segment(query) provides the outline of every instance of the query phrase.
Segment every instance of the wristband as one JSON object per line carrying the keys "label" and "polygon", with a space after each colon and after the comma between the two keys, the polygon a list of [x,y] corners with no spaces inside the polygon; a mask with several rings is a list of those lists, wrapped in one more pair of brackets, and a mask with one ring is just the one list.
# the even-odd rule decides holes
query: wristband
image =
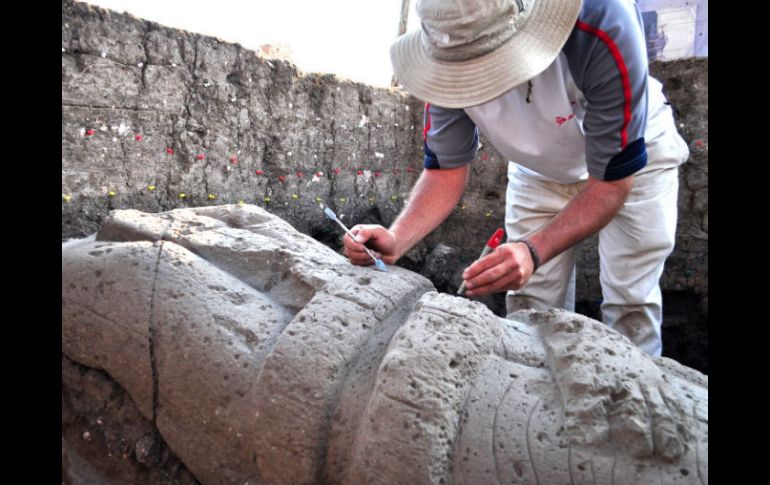
{"label": "wristband", "polygon": [[537,270],[540,265],[540,258],[538,253],[536,249],[532,243],[527,239],[523,239],[516,242],[525,244],[528,248],[534,265],[533,273]]}

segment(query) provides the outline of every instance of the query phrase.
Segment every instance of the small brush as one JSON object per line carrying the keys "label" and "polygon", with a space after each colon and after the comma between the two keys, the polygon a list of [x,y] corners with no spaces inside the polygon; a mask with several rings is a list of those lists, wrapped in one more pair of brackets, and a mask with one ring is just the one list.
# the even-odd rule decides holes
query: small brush
{"label": "small brush", "polygon": [[[355,240],[355,237],[345,225],[338,219],[336,215],[329,207],[325,207],[323,210],[327,217],[333,220],[338,223],[343,230],[351,237],[351,239]],[[374,260],[375,266],[378,270],[388,272],[387,267],[385,263],[380,259],[375,256],[373,252],[364,246],[364,249],[369,256]]]}

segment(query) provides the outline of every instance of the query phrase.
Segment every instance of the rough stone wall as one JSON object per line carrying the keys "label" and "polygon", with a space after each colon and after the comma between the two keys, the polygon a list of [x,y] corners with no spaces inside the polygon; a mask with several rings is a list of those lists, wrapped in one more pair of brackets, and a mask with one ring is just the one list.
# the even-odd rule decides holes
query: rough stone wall
{"label": "rough stone wall", "polygon": [[[422,167],[422,103],[402,93],[338,79],[331,75],[301,75],[293,65],[282,61],[261,59],[249,50],[208,37],[172,29],[80,3],[65,1],[62,8],[62,238],[81,236],[94,232],[111,208],[133,208],[150,211],[244,200],[268,209],[321,240],[327,232],[339,235],[317,209],[317,197],[350,220],[369,220],[389,224],[401,208]],[[481,150],[480,158],[489,162],[475,165],[468,194],[447,226],[414,251],[413,259],[420,263],[439,239],[452,246],[472,247],[474,254],[503,219],[505,169],[489,146]],[[474,228],[473,235],[452,229],[460,225]]]}
{"label": "rough stone wall", "polygon": [[[263,59],[240,46],[67,0],[62,2],[62,239],[93,233],[111,209],[132,208],[153,212],[175,208],[243,202],[259,205],[289,221],[301,231],[334,247],[341,234],[316,208],[319,201],[329,205],[348,222],[391,223],[402,207],[422,167],[422,103],[402,93],[341,80],[331,75],[302,75],[291,63]],[[693,155],[681,172],[679,237],[662,279],[667,308],[681,310],[688,320],[671,331],[692,343],[692,335],[700,335],[698,348],[705,349],[707,304],[707,60],[654,63],[651,72],[663,81]],[[465,196],[448,221],[405,257],[400,264],[430,276],[441,290],[456,288],[462,268],[477,257],[487,237],[504,222],[506,164],[484,138]],[[579,310],[598,317],[598,265],[595,238],[584,242],[578,277]],[[499,315],[504,312],[503,297],[485,299]],[[704,371],[705,352],[698,362],[670,354]],[[451,267],[436,267],[445,260]],[[678,314],[667,320],[676,323]]]}
{"label": "rough stone wall", "polygon": [[666,63],[656,62],[651,65],[651,74],[664,82],[664,90],[674,110],[680,132],[690,147],[690,159],[680,170],[679,216],[677,247],[668,262],[669,270],[664,274],[662,283],[665,288],[679,291],[692,290],[702,298],[703,310],[706,314],[708,310],[708,59],[691,59]]}
{"label": "rough stone wall", "polygon": [[63,193],[73,196],[63,207],[63,237],[94,232],[109,209],[127,207],[154,210],[243,200],[261,205],[291,220],[307,231],[324,220],[316,207],[316,196],[344,213],[358,213],[377,206],[386,220],[396,214],[417,174],[419,159],[415,137],[421,127],[419,104],[403,95],[320,75],[299,76],[295,67],[287,62],[262,60],[249,50],[211,38],[171,29],[79,3],[64,2],[62,25],[62,111]]}

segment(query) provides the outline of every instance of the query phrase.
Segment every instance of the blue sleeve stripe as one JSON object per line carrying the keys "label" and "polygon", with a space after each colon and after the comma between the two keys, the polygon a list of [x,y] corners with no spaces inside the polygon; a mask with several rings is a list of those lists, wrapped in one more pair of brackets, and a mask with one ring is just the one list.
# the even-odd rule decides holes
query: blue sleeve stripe
{"label": "blue sleeve stripe", "polygon": [[436,154],[432,151],[429,148],[426,141],[424,141],[424,169],[438,169],[440,168]]}
{"label": "blue sleeve stripe", "polygon": [[622,151],[611,159],[605,171],[604,181],[610,181],[618,180],[633,174],[647,165],[647,157],[645,139],[642,137],[633,142],[628,144]]}

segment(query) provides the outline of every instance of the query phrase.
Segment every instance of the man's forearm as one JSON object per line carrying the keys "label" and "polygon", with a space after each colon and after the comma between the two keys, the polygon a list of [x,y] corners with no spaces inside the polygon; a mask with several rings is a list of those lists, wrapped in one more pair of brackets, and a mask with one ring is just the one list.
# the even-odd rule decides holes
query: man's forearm
{"label": "man's forearm", "polygon": [[590,177],[584,189],[548,224],[529,238],[530,242],[536,247],[542,264],[586,238],[596,233],[610,222],[622,206],[633,184],[633,176],[610,182],[604,182]]}
{"label": "man's forearm", "polygon": [[431,232],[447,218],[463,194],[469,173],[469,164],[463,167],[452,169],[428,169],[424,170],[411,192],[407,205],[389,229],[398,237],[398,256],[400,257]]}

